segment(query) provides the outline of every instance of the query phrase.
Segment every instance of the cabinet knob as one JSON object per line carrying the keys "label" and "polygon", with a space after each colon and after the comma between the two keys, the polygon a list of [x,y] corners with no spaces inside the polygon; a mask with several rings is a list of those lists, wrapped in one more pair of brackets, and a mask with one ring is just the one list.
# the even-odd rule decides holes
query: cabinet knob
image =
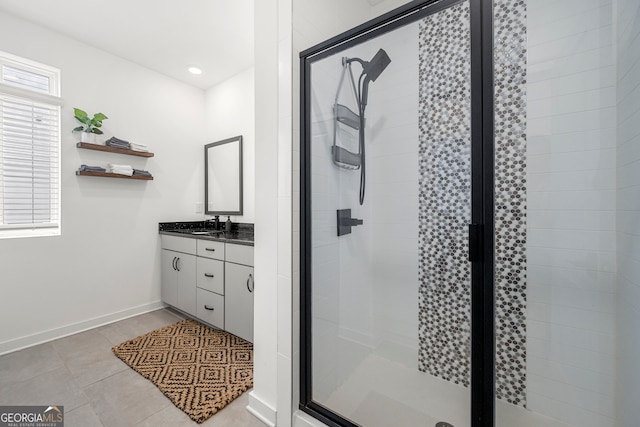
{"label": "cabinet knob", "polygon": [[207,305],[204,305],[204,308],[209,311],[214,311],[214,307],[211,307]]}
{"label": "cabinet knob", "polygon": [[205,248],[206,251],[215,252],[215,248]]}
{"label": "cabinet knob", "polygon": [[172,265],[173,269],[177,271],[176,263],[177,259],[177,257],[174,257],[172,263]]}
{"label": "cabinet knob", "polygon": [[205,273],[204,272],[204,276],[210,278],[214,278],[214,275],[213,274]]}

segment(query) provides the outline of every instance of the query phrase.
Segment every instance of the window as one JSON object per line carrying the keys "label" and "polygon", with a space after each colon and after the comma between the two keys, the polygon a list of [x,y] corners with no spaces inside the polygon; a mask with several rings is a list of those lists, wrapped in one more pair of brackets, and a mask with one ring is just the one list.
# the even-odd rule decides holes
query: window
{"label": "window", "polygon": [[0,237],[20,237],[54,235],[60,235],[60,108],[62,104],[59,91],[60,70],[0,51]]}

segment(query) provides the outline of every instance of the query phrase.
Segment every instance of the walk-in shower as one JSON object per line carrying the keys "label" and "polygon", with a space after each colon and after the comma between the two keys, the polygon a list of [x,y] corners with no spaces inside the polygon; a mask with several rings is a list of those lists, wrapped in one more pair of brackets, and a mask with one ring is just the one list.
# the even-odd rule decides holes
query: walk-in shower
{"label": "walk-in shower", "polygon": [[300,409],[332,426],[396,427],[433,426],[478,427],[635,427],[640,414],[632,396],[640,395],[640,341],[632,326],[640,321],[640,240],[635,226],[640,219],[640,103],[640,49],[640,6],[637,1],[545,0],[418,0],[301,52],[301,246]]}

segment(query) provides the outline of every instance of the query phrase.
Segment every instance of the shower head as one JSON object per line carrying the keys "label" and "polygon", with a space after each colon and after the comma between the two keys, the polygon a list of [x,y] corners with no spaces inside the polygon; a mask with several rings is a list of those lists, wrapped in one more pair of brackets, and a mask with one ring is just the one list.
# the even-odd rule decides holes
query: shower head
{"label": "shower head", "polygon": [[387,54],[383,49],[379,49],[375,55],[370,61],[363,64],[363,73],[366,74],[366,78],[371,81],[375,81],[391,62],[390,58]]}
{"label": "shower head", "polygon": [[343,57],[342,59],[343,65],[353,62],[357,62],[361,64],[363,70],[362,74],[366,76],[370,81],[375,81],[384,70],[391,62],[389,57],[384,49],[379,49],[372,59],[368,62],[356,57],[352,58]]}
{"label": "shower head", "polygon": [[368,99],[368,86],[371,81],[375,81],[391,62],[390,58],[383,49],[379,49],[378,51],[371,61],[363,63],[363,71],[362,75],[365,76],[362,84],[361,103],[362,115],[364,111],[364,107],[367,105]]}

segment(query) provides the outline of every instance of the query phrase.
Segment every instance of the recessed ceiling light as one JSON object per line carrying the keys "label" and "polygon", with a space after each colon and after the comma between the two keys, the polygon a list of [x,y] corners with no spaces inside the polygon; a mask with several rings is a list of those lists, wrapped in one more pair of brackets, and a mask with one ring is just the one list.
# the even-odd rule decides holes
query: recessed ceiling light
{"label": "recessed ceiling light", "polygon": [[188,68],[189,69],[187,70],[193,74],[198,75],[202,74],[202,70],[200,68],[193,66],[192,66]]}

